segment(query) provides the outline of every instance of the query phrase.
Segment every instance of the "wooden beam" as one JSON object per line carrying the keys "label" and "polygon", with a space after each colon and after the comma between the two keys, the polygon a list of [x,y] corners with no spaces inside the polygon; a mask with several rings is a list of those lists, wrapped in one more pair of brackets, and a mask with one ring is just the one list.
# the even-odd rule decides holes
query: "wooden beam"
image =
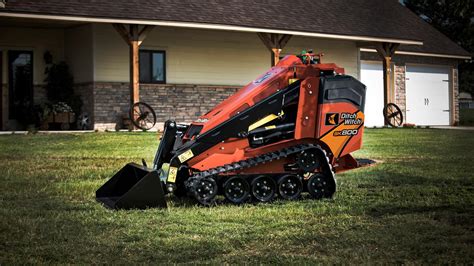
{"label": "wooden beam", "polygon": [[149,33],[153,30],[155,26],[151,25],[146,25],[140,30],[138,34],[139,42],[140,42],[139,45],[144,41]]}
{"label": "wooden beam", "polygon": [[[384,92],[384,106],[387,106],[391,101],[391,97],[393,88],[392,87],[391,72],[392,58],[400,44],[394,43],[377,43],[375,47],[379,55],[382,60],[383,66]],[[383,121],[385,125],[388,125],[387,121]]]}
{"label": "wooden beam", "polygon": [[138,41],[132,41],[130,45],[130,79],[131,83],[130,90],[130,106],[139,101],[139,46]]}
{"label": "wooden beam", "polygon": [[147,25],[140,29],[139,30],[139,25],[133,24],[128,25],[128,29],[124,24],[112,24],[116,30],[129,47],[130,76],[130,108],[134,104],[139,101],[139,48],[142,43],[155,26]]}
{"label": "wooden beam", "polygon": [[271,54],[271,65],[274,66],[278,63],[281,51],[286,45],[290,39],[291,39],[292,35],[280,34],[256,33],[270,52]]}
{"label": "wooden beam", "polygon": [[279,46],[282,50],[284,48],[290,39],[291,39],[292,35],[283,35],[279,41]]}
{"label": "wooden beam", "polygon": [[262,42],[267,48],[271,53],[273,47],[272,46],[272,42],[269,35],[264,33],[257,33],[258,37],[260,38]]}
{"label": "wooden beam", "polygon": [[391,57],[395,54],[396,50],[399,48],[400,44],[396,43],[394,44],[392,43],[389,48],[389,53]]}
{"label": "wooden beam", "polygon": [[129,34],[132,42],[133,41],[139,41],[139,30],[138,25],[134,24],[130,24],[129,27]]}
{"label": "wooden beam", "polygon": [[279,62],[280,58],[281,49],[277,48],[273,48],[272,51],[272,59],[271,63],[273,67],[274,66]]}
{"label": "wooden beam", "polygon": [[383,67],[384,87],[384,106],[385,106],[390,102],[391,102],[390,96],[391,94],[391,57],[385,57],[383,60]]}
{"label": "wooden beam", "polygon": [[139,34],[138,25],[132,25],[129,25],[129,29],[130,41],[129,45],[130,53],[130,80],[131,84],[130,89],[130,107],[134,104],[139,101]]}
{"label": "wooden beam", "polygon": [[120,24],[114,23],[113,26],[125,42],[129,45],[131,40],[130,36],[127,30],[123,24]]}

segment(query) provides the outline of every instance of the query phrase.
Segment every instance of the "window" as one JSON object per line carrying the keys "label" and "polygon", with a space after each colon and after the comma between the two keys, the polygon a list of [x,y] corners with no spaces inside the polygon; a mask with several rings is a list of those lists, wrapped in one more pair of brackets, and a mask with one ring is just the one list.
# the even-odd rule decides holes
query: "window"
{"label": "window", "polygon": [[166,55],[164,51],[140,50],[139,62],[140,66],[140,83],[166,83]]}

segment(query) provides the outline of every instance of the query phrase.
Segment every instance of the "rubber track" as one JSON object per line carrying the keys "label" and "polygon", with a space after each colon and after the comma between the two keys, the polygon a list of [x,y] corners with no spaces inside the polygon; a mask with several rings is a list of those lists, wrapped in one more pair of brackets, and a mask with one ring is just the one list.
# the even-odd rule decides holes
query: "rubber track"
{"label": "rubber track", "polygon": [[[309,144],[302,144],[282,149],[283,150],[278,151],[270,152],[255,157],[229,164],[228,164],[197,173],[188,179],[189,181],[194,180],[198,180],[204,178],[212,177],[223,173],[232,172],[252,167],[269,162],[290,156],[298,154],[305,150],[313,148],[317,148],[323,150],[324,154],[326,153],[319,145]],[[326,155],[326,159],[331,173],[334,179],[334,173],[328,157]]]}

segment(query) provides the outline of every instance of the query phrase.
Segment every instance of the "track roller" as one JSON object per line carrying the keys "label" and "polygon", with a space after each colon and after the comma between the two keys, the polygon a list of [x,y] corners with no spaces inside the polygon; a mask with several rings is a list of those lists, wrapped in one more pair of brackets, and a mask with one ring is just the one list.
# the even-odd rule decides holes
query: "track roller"
{"label": "track roller", "polygon": [[247,181],[243,178],[239,176],[234,176],[229,179],[224,183],[223,188],[224,195],[227,200],[235,204],[240,204],[245,202],[248,198],[250,194],[250,186]]}
{"label": "track roller", "polygon": [[313,198],[320,199],[325,197],[327,198],[331,197],[334,192],[334,190],[332,187],[331,182],[329,182],[328,177],[321,173],[316,173],[311,176],[307,182],[307,189],[309,193]]}
{"label": "track roller", "polygon": [[251,184],[251,192],[254,198],[259,201],[262,202],[267,202],[271,201],[274,197],[276,193],[277,185],[275,181],[269,176],[264,175],[260,175],[253,179],[252,183]]}
{"label": "track roller", "polygon": [[199,180],[196,180],[193,182],[191,192],[195,199],[200,203],[204,205],[208,205],[212,203],[218,191],[218,187],[216,181],[212,178],[203,178]]}
{"label": "track roller", "polygon": [[311,172],[317,169],[321,166],[320,160],[320,156],[319,152],[316,148],[312,148],[304,151],[300,154],[297,156],[297,160],[296,160],[299,167],[305,172]]}
{"label": "track roller", "polygon": [[280,196],[284,199],[289,200],[293,200],[298,198],[303,190],[303,184],[301,180],[298,176],[294,175],[284,175],[279,179],[278,184],[278,192]]}

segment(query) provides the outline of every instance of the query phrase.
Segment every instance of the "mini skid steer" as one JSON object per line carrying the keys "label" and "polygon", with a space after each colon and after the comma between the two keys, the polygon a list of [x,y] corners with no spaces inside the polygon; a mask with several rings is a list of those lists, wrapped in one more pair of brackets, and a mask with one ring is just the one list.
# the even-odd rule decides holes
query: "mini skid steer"
{"label": "mini skid steer", "polygon": [[165,122],[164,131],[151,168],[130,162],[95,192],[97,200],[112,208],[120,209],[156,207],[166,207],[165,194],[172,193],[178,196],[190,196],[203,205],[212,204],[218,195],[223,195],[229,203],[240,204],[248,201],[267,202],[277,197],[289,200],[296,199],[306,192],[314,199],[331,198],[336,191],[335,173],[357,167],[357,161],[349,154],[361,148],[364,122],[365,86],[353,77],[344,74],[344,69],[332,63],[326,64],[321,63],[321,55],[305,53],[299,56],[290,55],[281,60],[278,64],[189,125],[169,120]]}

